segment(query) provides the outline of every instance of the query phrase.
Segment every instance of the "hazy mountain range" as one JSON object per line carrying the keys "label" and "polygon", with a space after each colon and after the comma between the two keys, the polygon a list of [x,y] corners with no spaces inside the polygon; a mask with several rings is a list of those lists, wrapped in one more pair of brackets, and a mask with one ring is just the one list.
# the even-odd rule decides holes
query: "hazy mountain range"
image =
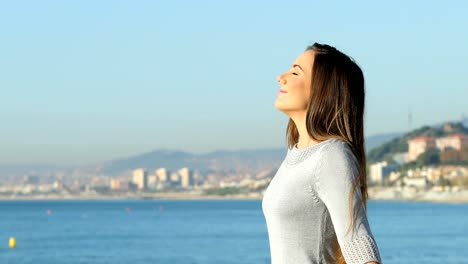
{"label": "hazy mountain range", "polygon": [[[179,150],[160,149],[138,155],[80,167],[76,168],[68,166],[40,164],[10,165],[0,165],[0,177],[6,177],[21,176],[28,173],[34,172],[38,174],[54,171],[73,171],[77,170],[87,173],[94,173],[111,175],[115,175],[125,173],[136,168],[145,168],[149,171],[153,171],[158,168],[163,167],[173,171],[186,166],[191,169],[198,170],[203,173],[215,171],[232,172],[250,172],[254,173],[266,169],[270,169],[279,166],[286,153],[286,146],[283,148],[270,148],[247,150],[219,150],[204,154],[195,154]],[[368,150],[387,142],[403,134],[396,131],[396,133],[381,134],[372,136],[366,139],[366,145]]]}
{"label": "hazy mountain range", "polygon": [[[286,151],[286,147],[282,148],[276,148],[232,151],[226,150],[220,150],[204,154],[194,154],[182,151],[156,150],[151,152],[128,158],[116,160],[103,164],[100,171],[106,174],[115,174],[130,169],[141,167],[152,171],[160,167],[164,167],[170,170],[176,170],[184,166],[204,172],[214,171],[235,172],[257,172],[266,169],[270,169],[279,165],[284,158]],[[367,138],[367,148],[371,149],[402,135],[403,133],[396,132],[394,133],[375,135]]]}
{"label": "hazy mountain range", "polygon": [[[137,168],[145,168],[151,172],[158,168],[163,167],[173,171],[186,166],[191,169],[198,170],[203,173],[212,171],[235,172],[250,172],[254,173],[266,169],[270,169],[279,166],[286,153],[286,147],[282,148],[275,148],[248,150],[238,150],[234,151],[226,150],[219,150],[204,154],[195,154],[179,150],[160,149],[134,156],[113,160],[96,165],[84,166],[81,168],[73,168],[62,166],[56,166],[35,164],[29,165],[16,165],[12,166],[4,165],[0,165],[0,177],[3,176],[21,175],[33,171],[40,173],[44,171],[63,170],[79,170],[85,172],[89,172],[112,175],[121,174]],[[395,132],[375,135],[366,138],[366,148],[367,152],[379,146],[405,134],[405,132]],[[468,119],[464,118],[461,123],[468,128]],[[442,124],[435,124],[434,126],[439,126]]]}

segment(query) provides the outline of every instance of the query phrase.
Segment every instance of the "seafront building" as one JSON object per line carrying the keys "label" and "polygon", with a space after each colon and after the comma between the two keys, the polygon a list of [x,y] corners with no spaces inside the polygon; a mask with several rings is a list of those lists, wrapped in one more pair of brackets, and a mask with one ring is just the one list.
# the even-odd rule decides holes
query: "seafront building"
{"label": "seafront building", "polygon": [[468,135],[458,133],[456,134],[452,134],[442,137],[435,138],[433,137],[421,136],[413,138],[407,141],[408,143],[408,156],[406,162],[413,161],[417,159],[419,155],[425,152],[430,148],[436,148],[440,150],[440,151],[444,151],[449,148],[452,148],[456,150],[460,150],[465,147],[468,147]]}
{"label": "seafront building", "polygon": [[398,171],[398,165],[389,164],[385,161],[381,161],[383,162],[378,162],[370,165],[369,168],[369,178],[371,182],[376,183],[383,183],[384,181],[390,174],[392,172]]}
{"label": "seafront building", "polygon": [[189,168],[185,167],[177,171],[180,177],[181,188],[182,187],[189,187],[194,185],[193,171],[189,170]]}
{"label": "seafront building", "polygon": [[160,168],[155,171],[155,175],[158,177],[158,181],[161,182],[165,182],[169,181],[169,176],[170,172],[165,168]]}
{"label": "seafront building", "polygon": [[133,173],[132,183],[134,183],[137,187],[139,189],[147,189],[148,185],[148,178],[147,171],[144,169],[140,168],[134,170]]}

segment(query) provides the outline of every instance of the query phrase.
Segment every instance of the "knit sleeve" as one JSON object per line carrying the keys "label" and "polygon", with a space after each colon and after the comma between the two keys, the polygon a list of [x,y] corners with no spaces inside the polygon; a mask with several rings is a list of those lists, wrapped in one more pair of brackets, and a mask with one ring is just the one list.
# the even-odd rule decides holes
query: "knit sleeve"
{"label": "knit sleeve", "polygon": [[[347,233],[351,218],[349,203],[349,197],[354,179],[358,178],[358,163],[350,148],[343,142],[326,145],[321,152],[321,156],[319,166],[316,177],[316,189],[319,197],[325,205],[330,215],[340,248],[347,264],[363,264],[372,261],[382,263],[377,245],[369,225],[366,212],[363,206],[362,196],[359,185],[356,186],[352,199],[354,219],[352,230]],[[360,203],[362,208],[358,211]]]}

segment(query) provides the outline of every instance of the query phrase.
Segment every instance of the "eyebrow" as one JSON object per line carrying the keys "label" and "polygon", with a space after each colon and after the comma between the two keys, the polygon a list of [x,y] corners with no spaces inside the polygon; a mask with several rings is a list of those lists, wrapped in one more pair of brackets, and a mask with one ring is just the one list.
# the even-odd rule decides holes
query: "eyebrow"
{"label": "eyebrow", "polygon": [[292,67],[298,67],[301,71],[305,72],[304,71],[301,67],[301,66],[297,64],[293,64]]}

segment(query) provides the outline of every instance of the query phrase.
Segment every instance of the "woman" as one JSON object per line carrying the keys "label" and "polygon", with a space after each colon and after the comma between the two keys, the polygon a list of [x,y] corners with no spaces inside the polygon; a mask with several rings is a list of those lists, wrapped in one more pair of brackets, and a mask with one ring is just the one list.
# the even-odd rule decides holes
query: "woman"
{"label": "woman", "polygon": [[365,93],[363,73],[354,61],[333,47],[316,43],[307,48],[296,60],[288,71],[278,76],[280,90],[274,107],[290,116],[286,134],[288,148],[286,156],[264,194],[262,205],[268,231],[272,264],[341,263],[355,264],[372,263],[382,263],[377,245],[369,225],[366,210],[367,195],[366,174],[366,163],[363,126]]}

